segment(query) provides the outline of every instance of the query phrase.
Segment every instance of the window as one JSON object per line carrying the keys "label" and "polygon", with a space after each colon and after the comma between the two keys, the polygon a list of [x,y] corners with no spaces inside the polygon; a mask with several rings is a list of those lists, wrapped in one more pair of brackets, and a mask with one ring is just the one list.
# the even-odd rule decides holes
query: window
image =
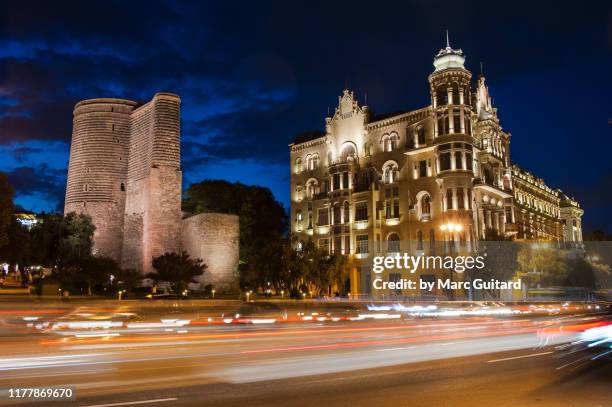
{"label": "window", "polygon": [[427,177],[427,161],[425,160],[421,160],[423,161],[419,161],[419,176],[420,178]]}
{"label": "window", "polygon": [[425,133],[425,128],[423,127],[419,127],[417,130],[417,140],[418,146],[422,146],[426,144]]}
{"label": "window", "polygon": [[307,158],[307,166],[308,170],[314,170],[318,168],[319,160],[319,156],[318,154],[314,154],[312,155],[308,155]]}
{"label": "window", "polygon": [[442,113],[438,115],[438,135],[443,135],[447,134],[448,130],[448,115],[443,113]]}
{"label": "window", "polygon": [[302,164],[302,159],[299,157],[298,157],[295,162],[295,173],[297,174],[301,173],[303,169]]}
{"label": "window", "polygon": [[87,184],[85,184],[83,189],[85,192],[89,191],[89,185]]}
{"label": "window", "polygon": [[318,217],[317,224],[320,225],[329,225],[329,212],[327,208],[323,208],[318,210]]}
{"label": "window", "polygon": [[458,209],[464,209],[464,192],[463,188],[457,188],[457,199]]}
{"label": "window", "polygon": [[369,235],[366,234],[362,235],[357,235],[356,238],[356,253],[361,254],[366,254],[369,252],[368,249],[368,236]]}
{"label": "window", "polygon": [[343,205],[343,219],[344,223],[349,223],[350,221],[350,209],[349,204],[346,200]]}
{"label": "window", "polygon": [[397,149],[398,145],[399,137],[397,133],[392,133],[390,136],[390,150],[388,151],[394,151]]}
{"label": "window", "polygon": [[[401,280],[401,273],[393,272],[394,273],[389,273],[389,280],[390,282],[399,283]],[[401,295],[403,289],[399,288],[393,288],[395,289],[390,289],[390,292],[396,295]],[[400,287],[400,285],[396,283],[396,287]]]}
{"label": "window", "polygon": [[312,220],[313,222],[313,216],[312,211],[309,211],[308,214],[308,224],[307,228],[310,229],[312,229],[313,225]]}
{"label": "window", "polygon": [[356,156],[356,152],[355,147],[351,144],[346,144],[343,148],[341,152],[341,157],[343,161],[348,161],[353,160]]}
{"label": "window", "polygon": [[303,198],[303,188],[301,186],[297,186],[296,189],[296,199],[297,201],[301,201]]}
{"label": "window", "polygon": [[123,192],[125,192],[125,185],[126,184],[122,183],[120,185],[120,190]]}
{"label": "window", "polygon": [[444,152],[440,154],[440,171],[444,171],[452,169],[451,168],[451,163],[450,152]]}
{"label": "window", "polygon": [[383,169],[383,178],[384,182],[388,184],[396,182],[397,178],[398,167],[396,163],[394,162],[390,162],[386,164],[385,165]]}
{"label": "window", "polygon": [[341,254],[342,252],[342,238],[341,236],[337,236],[335,237],[334,238],[334,245],[333,250],[334,254]]}
{"label": "window", "polygon": [[448,89],[444,86],[440,86],[442,87],[439,87],[436,94],[437,104],[438,106],[447,105],[448,103]]}
{"label": "window", "polygon": [[418,230],[417,235],[417,250],[423,251],[423,232],[420,230]]}
{"label": "window", "polygon": [[355,204],[355,221],[364,221],[368,220],[368,213],[367,202],[360,202]]}
{"label": "window", "polygon": [[[307,182],[306,187],[306,195],[308,199],[313,199],[316,193],[317,184],[317,180],[312,179]],[[297,187],[300,188],[301,190],[301,187]]]}
{"label": "window", "polygon": [[296,231],[298,231],[298,232],[302,230],[302,222],[303,218],[302,213],[301,211],[297,211],[296,216]]}
{"label": "window", "polygon": [[454,133],[460,133],[461,131],[461,121],[460,110],[458,109],[454,109],[453,112],[453,119]]}
{"label": "window", "polygon": [[460,150],[455,150],[455,167],[457,170],[464,169],[465,169],[462,158],[462,151]]}
{"label": "window", "polygon": [[453,209],[453,192],[451,188],[448,188],[446,194],[447,206],[447,210],[449,210]]}
{"label": "window", "polygon": [[472,153],[470,152],[466,152],[466,169],[469,171],[473,171]]}
{"label": "window", "polygon": [[333,189],[333,190],[337,190],[340,189],[340,173],[336,173],[332,175]]}
{"label": "window", "polygon": [[431,198],[429,194],[425,192],[425,194],[421,196],[419,202],[420,216],[420,220],[424,221],[426,220],[430,220],[431,218]]}
{"label": "window", "polygon": [[325,238],[323,239],[319,239],[319,248],[323,250],[328,253],[329,253],[329,239]]}
{"label": "window", "polygon": [[336,203],[333,208],[333,223],[336,224],[340,224],[341,222],[341,208],[340,204]]}
{"label": "window", "polygon": [[370,143],[366,143],[364,146],[364,154],[367,158],[368,157],[372,155],[372,147]]}
{"label": "window", "polygon": [[400,217],[399,210],[399,199],[395,198],[391,198],[393,199],[387,199],[385,202],[385,218],[388,219],[396,219]]}
{"label": "window", "polygon": [[349,174],[348,172],[344,172],[342,173],[343,177],[343,181],[342,184],[344,189],[350,188],[349,181]]}
{"label": "window", "polygon": [[399,137],[397,133],[392,133],[389,135],[385,134],[382,138],[381,143],[382,141],[383,147],[383,151],[388,152],[390,152],[396,150],[398,145],[399,139]]}
{"label": "window", "polygon": [[343,254],[350,254],[351,250],[351,240],[350,235],[346,235],[344,241],[344,247]]}
{"label": "window", "polygon": [[400,239],[398,234],[396,233],[392,233],[388,236],[387,241],[387,251],[390,253],[399,253],[400,251]]}
{"label": "window", "polygon": [[471,209],[472,207],[471,202],[472,204],[472,195],[471,188],[467,188],[466,190],[467,196],[467,209]]}

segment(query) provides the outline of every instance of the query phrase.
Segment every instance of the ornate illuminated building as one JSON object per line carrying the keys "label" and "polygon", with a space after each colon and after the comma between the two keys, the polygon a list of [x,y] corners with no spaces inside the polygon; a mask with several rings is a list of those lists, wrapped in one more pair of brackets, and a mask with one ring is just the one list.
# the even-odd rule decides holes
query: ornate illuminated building
{"label": "ornate illuminated building", "polygon": [[[540,179],[514,165],[510,158],[510,133],[503,129],[482,75],[472,84],[472,74],[464,66],[465,57],[462,51],[453,49],[448,45],[433,58],[434,71],[428,77],[431,104],[418,110],[379,116],[373,115],[365,105],[360,105],[351,91],[344,89],[333,116],[325,118],[325,133],[302,133],[290,147],[291,173],[291,229],[297,245],[312,239],[315,244],[332,252],[350,255],[358,261],[385,253],[406,252],[413,254],[441,254],[450,246],[469,251],[476,249],[479,241],[498,236],[513,236],[517,240],[546,240],[562,245],[581,245],[581,211],[576,201],[549,187]],[[354,270],[350,278],[350,292],[369,292],[371,275]]]}

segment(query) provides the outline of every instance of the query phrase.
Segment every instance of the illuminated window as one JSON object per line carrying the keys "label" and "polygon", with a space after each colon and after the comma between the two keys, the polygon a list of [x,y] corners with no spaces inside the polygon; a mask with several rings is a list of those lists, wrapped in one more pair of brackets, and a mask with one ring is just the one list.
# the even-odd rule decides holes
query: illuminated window
{"label": "illuminated window", "polygon": [[390,253],[399,253],[400,251],[400,238],[398,234],[396,233],[392,233],[388,236],[387,241],[387,251]]}
{"label": "illuminated window", "polygon": [[301,158],[299,157],[298,157],[295,162],[295,173],[298,174],[302,172],[303,168],[303,163]]}
{"label": "illuminated window", "polygon": [[368,220],[368,211],[367,202],[360,202],[355,204],[355,221],[363,221]]}
{"label": "illuminated window", "polygon": [[383,178],[384,182],[388,184],[393,183],[397,181],[398,170],[398,166],[397,163],[393,162],[388,162],[383,168]]}
{"label": "illuminated window", "polygon": [[369,235],[366,234],[362,235],[357,235],[356,238],[356,253],[359,254],[366,254],[369,252],[368,243],[368,236]]}

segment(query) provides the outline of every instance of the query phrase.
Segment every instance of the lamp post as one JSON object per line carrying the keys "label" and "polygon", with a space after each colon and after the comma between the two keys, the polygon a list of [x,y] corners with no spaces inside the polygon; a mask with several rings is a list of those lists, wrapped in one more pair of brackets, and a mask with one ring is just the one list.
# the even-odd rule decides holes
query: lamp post
{"label": "lamp post", "polygon": [[[448,240],[449,254],[452,258],[452,251],[454,244],[454,237],[453,232],[460,232],[463,230],[463,226],[461,224],[457,224],[450,222],[440,225],[440,229],[444,234],[444,242],[446,246],[447,242],[446,236],[448,232],[449,239]],[[452,267],[449,271],[450,275],[450,279],[451,285],[454,281],[454,270]],[[454,301],[454,293],[452,286],[449,290],[449,299]]]}

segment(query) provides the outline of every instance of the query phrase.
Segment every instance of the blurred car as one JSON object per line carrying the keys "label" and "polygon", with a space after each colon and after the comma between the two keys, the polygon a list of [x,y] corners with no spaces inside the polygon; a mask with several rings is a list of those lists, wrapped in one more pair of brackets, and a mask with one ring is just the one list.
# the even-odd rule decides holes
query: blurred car
{"label": "blurred car", "polygon": [[272,323],[285,321],[287,318],[287,314],[286,310],[273,303],[265,302],[248,302],[241,305],[234,314],[233,318],[225,318],[224,321],[228,323],[259,324]]}

